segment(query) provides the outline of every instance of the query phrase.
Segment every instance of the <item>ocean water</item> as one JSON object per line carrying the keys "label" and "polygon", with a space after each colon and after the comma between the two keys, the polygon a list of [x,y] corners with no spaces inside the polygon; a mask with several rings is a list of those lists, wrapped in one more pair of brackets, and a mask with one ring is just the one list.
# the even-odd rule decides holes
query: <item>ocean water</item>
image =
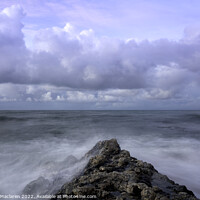
{"label": "ocean water", "polygon": [[157,170],[166,175],[177,183],[185,185],[200,198],[200,111],[0,111],[0,194],[21,194],[25,186],[32,181],[42,176],[55,183],[55,188],[60,187],[58,182],[54,182],[56,177],[63,177],[60,183],[69,181],[87,162],[81,162],[75,165],[70,165],[70,155],[79,159],[99,141],[112,138],[116,138],[123,149],[129,150],[132,156],[144,161],[152,163]]}

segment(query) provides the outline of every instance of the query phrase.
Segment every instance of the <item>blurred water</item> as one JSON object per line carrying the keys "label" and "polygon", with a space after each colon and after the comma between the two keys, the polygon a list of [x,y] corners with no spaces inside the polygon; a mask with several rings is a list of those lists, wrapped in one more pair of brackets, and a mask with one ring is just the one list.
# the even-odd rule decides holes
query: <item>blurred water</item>
{"label": "blurred water", "polygon": [[[20,194],[24,187],[31,181],[36,179],[41,176],[51,179],[53,175],[59,172],[66,180],[70,180],[76,172],[76,168],[67,168],[66,163],[64,161],[70,155],[80,158],[100,140],[113,138],[117,138],[122,148],[130,151],[132,156],[145,161],[152,163],[159,172],[167,175],[177,183],[186,185],[190,189],[197,195],[200,196],[200,111],[0,111],[0,194]],[[84,167],[85,163],[80,163],[79,168]]]}

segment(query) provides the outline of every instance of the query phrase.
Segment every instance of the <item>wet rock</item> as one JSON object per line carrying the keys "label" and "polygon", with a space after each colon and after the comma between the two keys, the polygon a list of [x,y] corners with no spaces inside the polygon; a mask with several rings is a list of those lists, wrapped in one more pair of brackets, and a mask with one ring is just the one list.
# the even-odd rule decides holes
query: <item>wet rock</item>
{"label": "wet rock", "polygon": [[83,195],[95,195],[96,198],[91,198],[89,199],[110,200],[180,200],[195,200],[197,199],[192,192],[188,190],[185,186],[181,186],[175,183],[166,176],[159,173],[151,164],[138,160],[135,158],[131,157],[129,152],[121,149],[116,139],[110,139],[112,140],[99,141],[83,158],[91,158],[81,174],[69,183],[64,184],[57,194],[62,199],[70,199],[69,195],[75,195],[79,199],[85,199],[80,197]]}
{"label": "wet rock", "polygon": [[26,186],[22,192],[22,194],[27,195],[36,195],[42,193],[40,192],[45,192],[43,193],[47,192],[50,184],[49,180],[44,178],[45,177],[39,177],[38,179],[33,181],[26,185]]}
{"label": "wet rock", "polygon": [[[21,193],[21,194],[28,195],[35,195],[33,196],[42,195],[50,195],[54,194],[61,188],[64,183],[68,182],[81,173],[83,168],[87,163],[88,159],[83,160],[79,160],[75,157],[72,155],[70,155],[62,161],[58,162],[46,161],[48,162],[41,163],[43,173],[43,177],[39,177],[38,179],[34,180],[27,184]],[[40,199],[42,198],[37,198]]]}

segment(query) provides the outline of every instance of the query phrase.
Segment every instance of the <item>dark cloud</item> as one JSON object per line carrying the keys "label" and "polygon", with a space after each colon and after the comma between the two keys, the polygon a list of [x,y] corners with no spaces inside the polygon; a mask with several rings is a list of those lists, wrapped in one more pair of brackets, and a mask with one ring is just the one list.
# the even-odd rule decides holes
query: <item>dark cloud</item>
{"label": "dark cloud", "polygon": [[179,41],[171,41],[164,39],[153,41],[146,40],[141,42],[137,42],[133,40],[126,41],[101,37],[96,37],[92,30],[86,30],[78,33],[68,24],[63,28],[55,27],[38,31],[35,36],[34,43],[34,50],[27,49],[23,38],[21,18],[24,16],[23,11],[19,6],[13,6],[1,12],[0,17],[0,83],[7,83],[32,84],[48,84],[58,86],[62,86],[79,89],[103,90],[104,89],[143,89],[154,88],[173,91],[180,90],[190,84],[199,84],[200,77],[200,41],[194,38],[190,39],[185,38]]}
{"label": "dark cloud", "polygon": [[26,64],[28,58],[29,60],[29,53],[25,45],[23,38],[23,34],[21,30],[23,27],[22,22],[21,24],[21,19],[24,15],[23,10],[18,6],[12,6],[12,7],[4,9],[0,14],[0,82],[3,83],[7,82],[22,83],[26,83],[28,80],[27,73],[28,75],[28,70]]}

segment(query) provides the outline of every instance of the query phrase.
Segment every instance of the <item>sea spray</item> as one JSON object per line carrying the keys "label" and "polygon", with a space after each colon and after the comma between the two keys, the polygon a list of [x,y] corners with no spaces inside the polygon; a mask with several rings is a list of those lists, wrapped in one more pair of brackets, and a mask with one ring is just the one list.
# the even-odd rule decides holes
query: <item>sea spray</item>
{"label": "sea spray", "polygon": [[[199,186],[200,184],[200,173],[199,169],[200,163],[199,156],[200,158],[200,112],[198,111],[19,111],[9,111],[1,111],[0,116],[4,116],[0,122],[0,194],[20,194],[26,185],[42,176],[43,177],[49,179],[61,169],[57,169],[57,163],[63,162],[68,156],[72,155],[79,160],[97,141],[112,138],[117,138],[122,148],[126,149],[135,157],[151,163],[161,172],[167,175],[178,183],[183,184],[200,196]],[[68,175],[67,171],[65,171],[66,180]]]}

